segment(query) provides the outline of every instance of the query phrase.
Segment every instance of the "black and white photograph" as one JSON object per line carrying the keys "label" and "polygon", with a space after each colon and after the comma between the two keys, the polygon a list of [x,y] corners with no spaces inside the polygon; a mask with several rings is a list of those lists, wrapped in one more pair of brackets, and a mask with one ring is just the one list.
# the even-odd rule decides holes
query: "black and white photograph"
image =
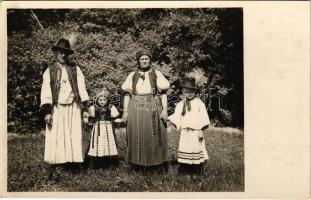
{"label": "black and white photograph", "polygon": [[13,192],[25,191],[30,192],[44,191],[127,192],[216,192],[220,191],[231,192],[244,191],[243,92],[243,8],[195,8],[163,9],[7,9],[8,46],[8,191]]}
{"label": "black and white photograph", "polygon": [[124,2],[58,2],[1,2],[0,26],[5,25],[5,29],[1,31],[0,45],[1,75],[0,82],[2,95],[5,100],[0,102],[2,112],[0,126],[2,130],[0,152],[4,165],[0,166],[1,197],[51,197],[142,198],[146,197],[171,198],[223,198],[304,199],[309,197],[310,182],[306,177],[310,176],[310,47],[310,6],[301,1],[281,4],[277,2],[180,2]]}

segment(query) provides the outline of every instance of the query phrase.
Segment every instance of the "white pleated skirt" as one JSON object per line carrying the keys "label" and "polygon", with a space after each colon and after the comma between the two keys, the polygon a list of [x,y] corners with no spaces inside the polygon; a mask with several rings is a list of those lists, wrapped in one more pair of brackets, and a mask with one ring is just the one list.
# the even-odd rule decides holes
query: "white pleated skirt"
{"label": "white pleated skirt", "polygon": [[115,138],[114,135],[113,131],[113,127],[110,121],[99,121],[94,124],[91,137],[89,150],[88,154],[89,156],[98,157],[110,156],[114,156],[118,155]]}
{"label": "white pleated skirt", "polygon": [[44,159],[47,163],[54,164],[58,164],[70,162],[83,162],[82,139],[82,128],[81,119],[80,106],[75,102],[71,104],[65,105],[58,104],[57,106],[54,106],[53,117],[53,122],[50,130],[48,126],[46,127],[45,146],[45,150]]}
{"label": "white pleated skirt", "polygon": [[204,161],[208,159],[208,156],[207,151],[205,146],[205,142],[204,138],[200,141],[199,138],[200,131],[202,135],[202,130],[188,130],[182,129],[180,134],[180,138],[178,152],[178,161],[179,163],[190,164],[199,164],[204,163]]}

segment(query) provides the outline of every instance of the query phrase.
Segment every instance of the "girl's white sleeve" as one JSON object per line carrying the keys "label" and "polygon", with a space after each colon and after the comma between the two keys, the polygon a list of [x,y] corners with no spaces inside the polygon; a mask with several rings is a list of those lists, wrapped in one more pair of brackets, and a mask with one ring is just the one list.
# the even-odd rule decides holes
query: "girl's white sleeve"
{"label": "girl's white sleeve", "polygon": [[91,117],[95,117],[95,108],[96,107],[92,106],[90,108],[89,106],[88,112]]}
{"label": "girl's white sleeve", "polygon": [[201,129],[206,126],[210,124],[210,120],[208,114],[205,104],[199,99],[197,99],[198,107],[198,116],[196,126],[197,124],[197,129]]}
{"label": "girl's white sleeve", "polygon": [[122,84],[121,89],[127,92],[132,93],[133,90],[132,85],[132,81],[134,73],[135,72],[131,72],[127,77],[124,83]]}
{"label": "girl's white sleeve", "polygon": [[162,91],[165,90],[169,89],[170,85],[169,81],[168,81],[160,71],[156,70],[155,71],[157,78],[157,88]]}
{"label": "girl's white sleeve", "polygon": [[182,115],[181,117],[182,112],[182,108],[183,104],[182,102],[183,101],[179,102],[176,106],[174,113],[167,118],[176,126],[176,129],[180,129],[181,127],[181,121]]}
{"label": "girl's white sleeve", "polygon": [[52,99],[52,94],[50,82],[50,76],[49,69],[47,68],[44,73],[43,76],[43,81],[41,90],[40,99],[41,100],[40,105],[41,106],[45,104],[52,104],[53,100]]}
{"label": "girl's white sleeve", "polygon": [[114,105],[112,105],[111,110],[111,116],[114,118],[119,116],[119,113],[117,109]]}

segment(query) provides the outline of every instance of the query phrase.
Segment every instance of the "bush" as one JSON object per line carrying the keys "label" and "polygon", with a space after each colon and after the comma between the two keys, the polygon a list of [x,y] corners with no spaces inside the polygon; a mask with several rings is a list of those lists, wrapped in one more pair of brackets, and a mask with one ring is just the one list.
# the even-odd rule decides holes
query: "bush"
{"label": "bush", "polygon": [[[90,96],[94,96],[96,92],[104,86],[114,93],[120,91],[120,86],[130,71],[136,69],[135,53],[141,46],[151,49],[153,53],[153,60],[155,67],[161,70],[169,79],[171,83],[178,79],[179,75],[188,71],[195,67],[202,68],[208,79],[206,87],[213,87],[218,86],[220,93],[227,90],[223,88],[232,88],[231,93],[235,93],[234,98],[230,103],[235,109],[244,104],[239,99],[243,98],[243,56],[241,52],[242,44],[242,9],[109,9],[33,10],[44,27],[44,31],[38,27],[29,10],[24,10],[9,10],[8,25],[8,122],[12,122],[12,130],[19,132],[26,132],[43,127],[43,117],[39,110],[40,98],[40,89],[42,81],[42,74],[47,67],[54,59],[53,53],[49,48],[61,37],[67,37],[71,41],[76,53],[70,58],[79,65],[86,78],[86,85]],[[242,124],[234,115],[235,124]],[[234,77],[229,77],[228,74],[234,74]],[[233,68],[232,63],[236,64]],[[231,37],[234,33],[235,37]]]}

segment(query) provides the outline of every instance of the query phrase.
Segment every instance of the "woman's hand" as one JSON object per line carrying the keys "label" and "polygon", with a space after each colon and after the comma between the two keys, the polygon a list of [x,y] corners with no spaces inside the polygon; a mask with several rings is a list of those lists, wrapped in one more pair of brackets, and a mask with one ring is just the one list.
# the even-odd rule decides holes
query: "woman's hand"
{"label": "woman's hand", "polygon": [[87,112],[83,112],[83,121],[86,125],[89,121],[88,119],[89,117],[89,113]]}
{"label": "woman's hand", "polygon": [[124,111],[121,119],[122,122],[126,123],[128,119],[128,112],[126,111]]}
{"label": "woman's hand", "polygon": [[162,110],[161,115],[160,113],[160,118],[166,121],[168,120],[168,114],[166,110]]}

